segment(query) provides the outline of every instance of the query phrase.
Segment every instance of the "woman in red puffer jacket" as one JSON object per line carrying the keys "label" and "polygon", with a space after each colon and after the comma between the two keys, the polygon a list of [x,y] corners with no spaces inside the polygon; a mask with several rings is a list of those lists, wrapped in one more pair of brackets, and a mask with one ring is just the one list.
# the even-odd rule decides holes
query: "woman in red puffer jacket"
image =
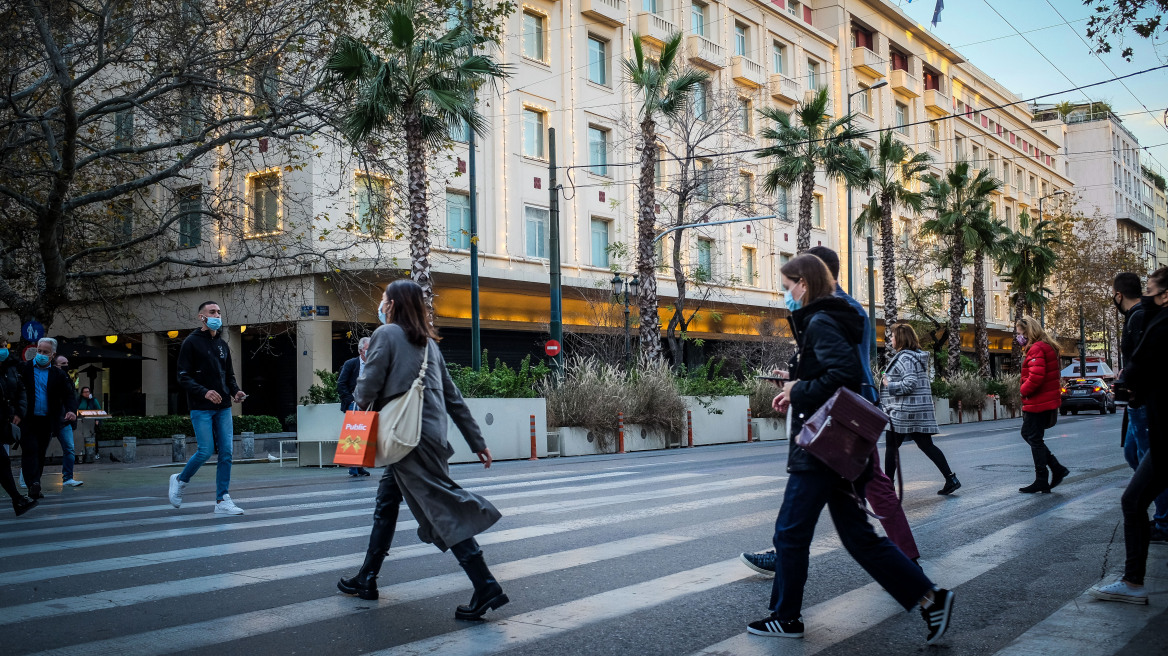
{"label": "woman in red puffer jacket", "polygon": [[[1023,493],[1048,493],[1069,474],[1069,470],[1059,462],[1044,443],[1044,431],[1055,424],[1061,400],[1060,370],[1057,344],[1034,317],[1024,316],[1016,323],[1016,339],[1024,348],[1021,376],[1021,394],[1023,401],[1023,422],[1021,432],[1022,438],[1031,448],[1036,473],[1035,482],[1018,490]],[[1051,474],[1048,481],[1048,467]]]}

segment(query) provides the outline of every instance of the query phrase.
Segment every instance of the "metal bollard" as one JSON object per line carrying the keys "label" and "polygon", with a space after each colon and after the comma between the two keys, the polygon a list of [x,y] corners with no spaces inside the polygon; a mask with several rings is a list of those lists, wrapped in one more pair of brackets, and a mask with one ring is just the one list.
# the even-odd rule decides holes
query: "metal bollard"
{"label": "metal bollard", "polygon": [[136,436],[123,436],[123,450],[122,461],[128,463],[134,463],[136,459],[136,450],[137,440]]}
{"label": "metal bollard", "polygon": [[241,432],[242,440],[242,459],[253,459],[255,450],[254,447],[254,432],[248,431]]}
{"label": "metal bollard", "polygon": [[538,460],[537,445],[536,419],[535,415],[530,415],[530,456],[529,460]]}
{"label": "metal bollard", "polygon": [[692,411],[687,410],[687,447],[693,447],[693,434],[692,415]]}
{"label": "metal bollard", "polygon": [[747,410],[747,420],[748,424],[747,429],[747,442],[749,443],[754,441],[753,438],[752,410],[749,407]]}
{"label": "metal bollard", "polygon": [[181,434],[174,434],[172,437],[172,462],[187,462],[186,447],[186,436]]}
{"label": "metal bollard", "polygon": [[623,413],[618,413],[618,453],[622,454],[626,452],[625,446],[624,418]]}

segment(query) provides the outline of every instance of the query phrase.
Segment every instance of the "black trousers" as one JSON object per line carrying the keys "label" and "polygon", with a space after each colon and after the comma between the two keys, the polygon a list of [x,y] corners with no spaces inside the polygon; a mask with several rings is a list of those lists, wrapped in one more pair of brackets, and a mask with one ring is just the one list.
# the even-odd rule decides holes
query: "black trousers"
{"label": "black trousers", "polygon": [[25,418],[20,425],[21,431],[21,449],[22,453],[21,470],[25,483],[31,491],[33,484],[39,485],[44,466],[44,462],[51,439],[51,425],[48,417],[32,415]]}
{"label": "black trousers", "polygon": [[943,453],[933,442],[932,436],[924,433],[915,432],[911,433],[899,433],[889,429],[886,433],[885,473],[894,480],[897,469],[897,464],[899,460],[899,448],[906,439],[912,440],[918,447],[934,464],[946,479],[953,474]]}
{"label": "black trousers", "polygon": [[11,472],[11,459],[8,453],[3,446],[0,446],[0,487],[14,500],[21,496],[17,489],[16,484]]}
{"label": "black trousers", "polygon": [[1021,430],[1021,435],[1024,441],[1031,447],[1032,457],[1037,478],[1043,480],[1047,480],[1048,468],[1055,469],[1061,466],[1044,442],[1045,428],[1051,424],[1058,410],[1049,410],[1040,412],[1023,412],[1023,422]]}
{"label": "black trousers", "polygon": [[[1151,532],[1148,514],[1148,508],[1159,495],[1168,489],[1168,467],[1164,467],[1164,462],[1155,463],[1154,453],[1150,452],[1141,461],[1121,499],[1121,504],[1124,520],[1124,532],[1126,555],[1124,579],[1130,583],[1140,585],[1144,584]],[[1168,461],[1168,457],[1161,460]]]}

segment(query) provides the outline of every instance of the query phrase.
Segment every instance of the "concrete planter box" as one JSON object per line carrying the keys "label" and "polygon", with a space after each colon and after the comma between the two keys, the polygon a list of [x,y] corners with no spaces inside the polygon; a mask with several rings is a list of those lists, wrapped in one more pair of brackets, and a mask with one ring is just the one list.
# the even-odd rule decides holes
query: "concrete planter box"
{"label": "concrete planter box", "polygon": [[339,403],[331,404],[297,405],[297,440],[303,442],[338,441],[342,427],[344,416]]}
{"label": "concrete planter box", "polygon": [[694,445],[700,445],[745,442],[747,438],[747,414],[750,399],[746,396],[732,396],[728,397],[682,397],[691,415]]}
{"label": "concrete planter box", "polygon": [[558,431],[560,438],[560,451],[562,456],[597,455],[603,453],[609,453],[613,451],[600,451],[599,442],[590,430],[580,427],[558,427]]}
{"label": "concrete planter box", "polygon": [[[542,398],[509,399],[505,398],[466,398],[466,402],[479,426],[495,460],[529,459],[531,455],[531,416],[535,415],[535,432],[538,458],[547,457],[547,438],[546,401]],[[448,424],[447,437],[455,452],[449,461],[453,463],[478,462],[478,457],[472,452],[454,423],[450,420]]]}
{"label": "concrete planter box", "polygon": [[752,427],[753,438],[757,441],[775,441],[787,439],[786,426],[785,418],[762,418],[752,420]]}
{"label": "concrete planter box", "polygon": [[667,432],[662,429],[633,424],[625,425],[625,451],[659,450],[674,447],[681,447],[679,436],[669,436]]}

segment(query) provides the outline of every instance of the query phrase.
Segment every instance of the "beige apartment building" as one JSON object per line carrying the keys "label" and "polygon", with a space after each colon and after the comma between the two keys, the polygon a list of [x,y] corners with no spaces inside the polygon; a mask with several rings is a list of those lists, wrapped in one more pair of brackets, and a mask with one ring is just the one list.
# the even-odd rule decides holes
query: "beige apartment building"
{"label": "beige apartment building", "polygon": [[[710,82],[697,93],[689,133],[661,129],[665,155],[657,173],[662,223],[669,223],[682,161],[669,157],[692,132],[729,115],[723,129],[700,141],[690,172],[713,186],[698,193],[692,210],[713,219],[775,214],[778,218],[691,229],[665,239],[661,251],[666,258],[680,238],[683,267],[706,282],[699,286],[707,311],[699,314],[689,334],[713,342],[756,336],[760,322],[785,316],[777,269],[795,252],[795,193],[766,194],[760,184],[767,167],[750,153],[761,146],[757,109],[770,106],[791,109],[812,90],[827,88],[836,117],[847,111],[849,96],[860,126],[872,130],[863,146],[874,149],[881,128],[932,156],[937,176],[961,159],[986,167],[1004,182],[993,209],[1014,228],[1021,212],[1037,213],[1040,198],[1074,189],[1065,147],[1069,126],[1061,121],[1034,123],[1030,107],[886,0],[767,0],[527,0],[509,19],[500,56],[515,69],[498,94],[480,97],[492,130],[475,140],[483,347],[507,361],[542,351],[548,320],[549,156],[548,128],[554,128],[558,168],[565,331],[593,332],[620,314],[605,292],[614,274],[634,270],[636,203],[636,96],[624,81],[620,60],[630,55],[634,32],[657,44],[681,31],[687,62],[711,73]],[[135,390],[122,409],[153,414],[181,411],[185,406],[174,382],[176,352],[199,301],[222,294],[241,385],[252,395],[244,412],[287,416],[321,369],[337,370],[352,351],[361,326],[375,324],[376,286],[401,275],[409,256],[403,240],[353,245],[352,268],[368,267],[369,298],[340,294],[328,272],[309,268],[266,272],[262,295],[211,276],[197,277],[166,295],[173,311],[154,313],[139,326],[121,327],[112,346],[153,359],[110,365],[97,383],[106,390]],[[293,171],[284,169],[280,151],[258,156],[240,191],[269,230],[303,229],[306,242],[333,245],[340,227],[394,190],[336,158],[310,161]],[[462,134],[458,144],[430,173],[437,319],[450,362],[469,362],[470,320],[468,142]],[[841,182],[816,180],[812,242],[839,249],[856,298],[868,299],[865,240],[846,237],[848,197]],[[994,354],[1009,353],[1010,319],[1006,284],[987,266],[986,294]],[[64,335],[101,335],[115,332],[87,313],[66,313],[54,329]],[[676,291],[668,261],[659,274],[663,326]],[[207,227],[200,243],[182,244],[214,255],[231,249]],[[919,217],[896,217],[901,230],[915,230]],[[855,192],[853,214],[868,199]]]}
{"label": "beige apartment building", "polygon": [[1155,230],[1151,237],[1154,242],[1154,268],[1168,266],[1168,194],[1163,186],[1159,186],[1163,179],[1155,180],[1149,175],[1150,171],[1146,171],[1145,176],[1151,186],[1152,197],[1151,212],[1154,218]]}

